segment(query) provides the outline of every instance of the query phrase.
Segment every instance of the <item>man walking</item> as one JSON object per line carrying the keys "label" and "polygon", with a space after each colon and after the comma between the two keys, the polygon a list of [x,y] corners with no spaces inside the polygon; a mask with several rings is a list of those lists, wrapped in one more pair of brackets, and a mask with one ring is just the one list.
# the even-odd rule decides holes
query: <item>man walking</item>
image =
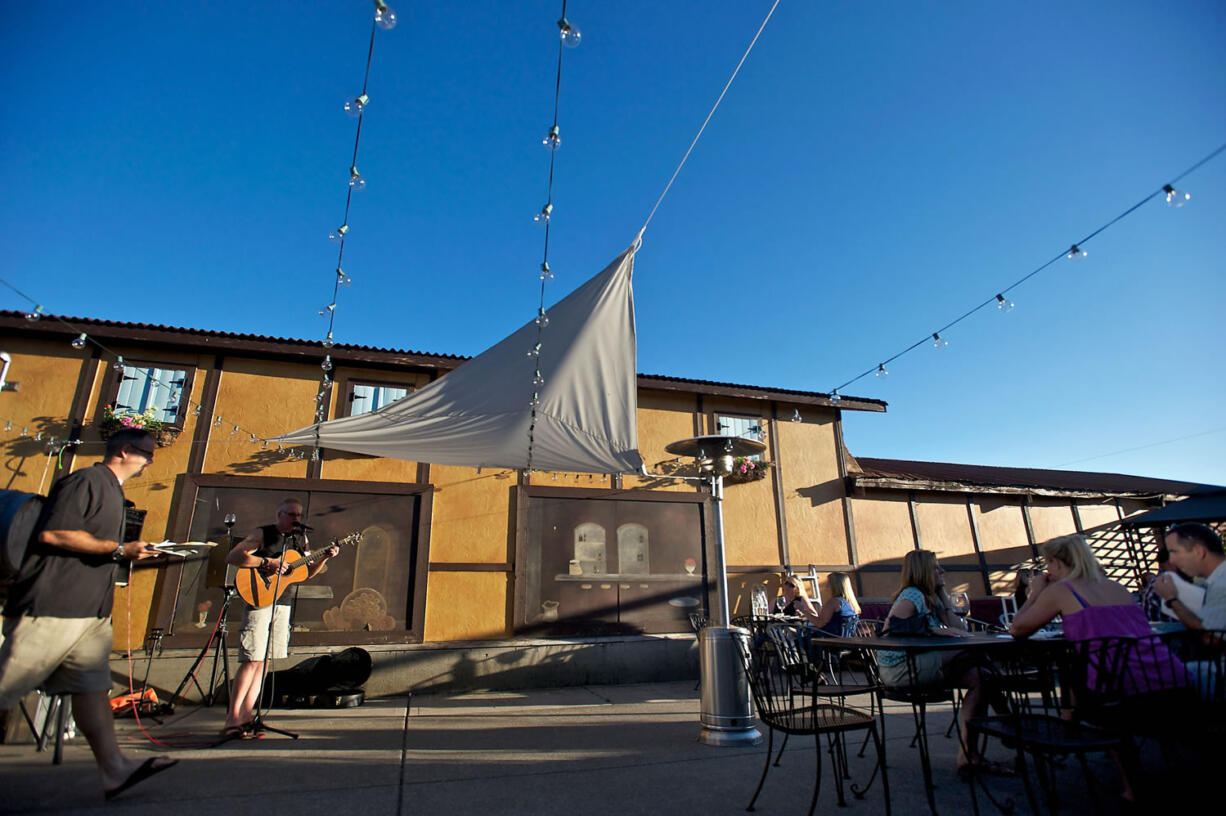
{"label": "man walking", "polygon": [[75,720],[87,739],[101,772],[103,791],[108,801],[146,778],[178,763],[174,758],[156,757],[143,761],[126,756],[118,746],[109,699],[111,684],[109,661],[113,640],[111,617],[116,565],[160,555],[148,542],[121,543],[124,520],[123,482],[142,473],[152,460],[157,445],[148,431],[124,428],[107,441],[103,462],[69,475],[54,485],[37,523],[24,561],[11,587],[4,611],[4,640],[0,647],[0,711],[14,707],[20,698],[41,685],[50,693],[71,693]]}

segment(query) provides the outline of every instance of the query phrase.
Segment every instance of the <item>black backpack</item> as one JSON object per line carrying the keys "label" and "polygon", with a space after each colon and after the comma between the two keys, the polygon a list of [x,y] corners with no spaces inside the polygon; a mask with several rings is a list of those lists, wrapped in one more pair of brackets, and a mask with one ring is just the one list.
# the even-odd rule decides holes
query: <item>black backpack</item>
{"label": "black backpack", "polygon": [[22,564],[36,525],[45,503],[45,496],[12,490],[0,490],[0,578],[8,579],[16,575]]}

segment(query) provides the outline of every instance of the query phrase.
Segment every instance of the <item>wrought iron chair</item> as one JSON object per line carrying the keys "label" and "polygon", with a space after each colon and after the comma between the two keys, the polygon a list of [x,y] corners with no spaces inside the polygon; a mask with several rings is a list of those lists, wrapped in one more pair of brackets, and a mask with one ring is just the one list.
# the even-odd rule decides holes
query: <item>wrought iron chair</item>
{"label": "wrought iron chair", "polygon": [[769,648],[756,650],[743,638],[737,639],[759,720],[768,728],[768,741],[764,766],[760,780],[747,809],[752,812],[771,766],[775,731],[789,735],[813,735],[815,742],[815,783],[809,810],[810,816],[814,812],[821,785],[822,763],[821,736],[826,735],[837,787],[839,805],[845,805],[843,779],[847,772],[847,759],[841,737],[850,731],[867,730],[877,747],[877,762],[872,775],[864,786],[850,785],[853,795],[861,799],[880,769],[886,813],[891,813],[883,743],[871,714],[853,707],[826,702],[815,691],[820,672],[810,661],[800,627],[786,624],[774,624],[766,629]]}
{"label": "wrought iron chair", "polygon": [[[688,614],[688,619],[696,639],[700,643],[701,630],[707,626],[709,622],[709,616],[704,612],[692,612]],[[694,688],[696,690],[700,689],[701,685],[701,672]]]}
{"label": "wrought iron chair", "polygon": [[[1015,768],[1022,778],[1031,809],[1037,813],[1039,807],[1027,768],[1026,755],[1031,755],[1048,804],[1053,812],[1058,808],[1055,757],[1077,757],[1095,810],[1100,809],[1086,755],[1120,750],[1125,747],[1121,733],[1101,725],[1101,720],[1118,710],[1123,690],[1122,681],[1134,644],[1130,638],[1104,638],[1084,641],[1023,641],[996,655],[995,666],[999,676],[994,684],[1007,698],[1008,714],[972,718],[968,724],[968,742],[975,746],[987,738],[996,738],[1015,751]],[[999,808],[1008,811],[1012,802],[998,803],[978,778],[976,764],[967,765],[965,777],[971,792],[973,811],[978,814],[977,783]]]}

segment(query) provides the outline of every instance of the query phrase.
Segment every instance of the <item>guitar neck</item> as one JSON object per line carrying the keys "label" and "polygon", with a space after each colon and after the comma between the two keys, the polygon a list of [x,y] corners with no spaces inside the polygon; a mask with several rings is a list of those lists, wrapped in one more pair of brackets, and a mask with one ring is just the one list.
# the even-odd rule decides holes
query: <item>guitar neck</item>
{"label": "guitar neck", "polygon": [[322,558],[329,548],[325,548],[317,551],[306,551],[302,557],[291,562],[287,565],[288,569],[292,571],[303,565],[309,565]]}

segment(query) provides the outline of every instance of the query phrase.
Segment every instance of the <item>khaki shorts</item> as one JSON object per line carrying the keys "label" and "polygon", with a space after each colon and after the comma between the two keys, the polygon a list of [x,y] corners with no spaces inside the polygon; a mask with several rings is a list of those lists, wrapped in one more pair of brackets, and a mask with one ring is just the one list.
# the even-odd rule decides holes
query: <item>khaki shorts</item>
{"label": "khaki shorts", "polygon": [[110,618],[65,618],[22,616],[3,620],[3,642],[0,646],[0,710],[11,708],[26,694],[40,687],[53,694],[110,692],[112,685],[109,662],[113,642],[112,624]]}
{"label": "khaki shorts", "polygon": [[879,665],[879,674],[884,685],[893,687],[920,686],[934,685],[941,679],[943,662],[941,653],[936,652],[922,652],[913,655],[910,661],[906,659],[892,666]]}
{"label": "khaki shorts", "polygon": [[[275,604],[255,609],[247,608],[245,621],[239,633],[239,661],[243,663],[250,662],[260,662],[270,659],[281,659],[287,657],[290,626],[290,606],[281,604]],[[272,627],[272,648],[268,651],[269,619],[275,620]]]}

